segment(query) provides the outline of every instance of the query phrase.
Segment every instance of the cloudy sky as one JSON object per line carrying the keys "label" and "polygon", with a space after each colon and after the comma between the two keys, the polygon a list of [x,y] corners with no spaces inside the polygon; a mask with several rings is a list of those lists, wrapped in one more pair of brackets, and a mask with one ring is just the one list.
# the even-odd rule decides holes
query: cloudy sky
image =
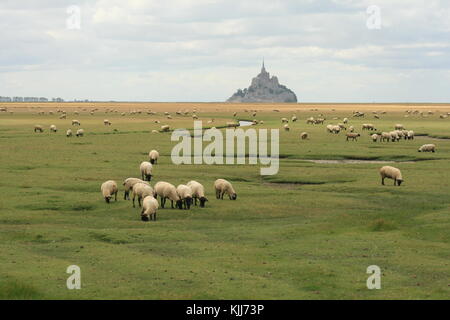
{"label": "cloudy sky", "polygon": [[[278,76],[280,82],[293,90],[301,102],[450,102],[450,0],[360,0],[154,0],[0,0],[0,96],[27,96],[62,97],[68,100],[78,99],[137,101],[224,101],[239,88],[248,87],[252,78],[259,72],[263,56],[268,71]],[[379,19],[376,10],[367,9],[371,6],[379,7]],[[78,30],[77,15],[78,9],[80,18]]]}

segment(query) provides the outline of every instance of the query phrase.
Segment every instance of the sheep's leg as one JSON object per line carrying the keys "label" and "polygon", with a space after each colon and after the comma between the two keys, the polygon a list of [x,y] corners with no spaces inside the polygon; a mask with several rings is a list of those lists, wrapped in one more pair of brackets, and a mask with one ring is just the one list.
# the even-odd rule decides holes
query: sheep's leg
{"label": "sheep's leg", "polygon": [[132,199],[133,204],[133,208],[135,208],[135,195],[133,195],[133,201]]}
{"label": "sheep's leg", "polygon": [[384,177],[382,177],[382,182],[381,180],[383,186],[384,185],[385,185],[384,181]]}
{"label": "sheep's leg", "polygon": [[127,191],[125,191],[124,194],[124,200],[128,199],[127,198]]}
{"label": "sheep's leg", "polygon": [[397,179],[394,179],[394,186],[398,185],[397,184]]}
{"label": "sheep's leg", "polygon": [[225,192],[226,191],[222,192],[221,197],[221,198],[223,201],[223,197],[225,193]]}
{"label": "sheep's leg", "polygon": [[115,195],[115,201],[117,201],[117,194],[118,192],[116,190]]}
{"label": "sheep's leg", "polygon": [[220,197],[220,191],[218,190],[216,190],[216,199],[219,199]]}
{"label": "sheep's leg", "polygon": [[138,204],[140,208],[141,206],[141,198],[142,200],[141,196],[138,196]]}
{"label": "sheep's leg", "polygon": [[161,207],[164,208],[164,197],[161,197]]}
{"label": "sheep's leg", "polygon": [[171,200],[171,208],[174,209],[173,200]]}

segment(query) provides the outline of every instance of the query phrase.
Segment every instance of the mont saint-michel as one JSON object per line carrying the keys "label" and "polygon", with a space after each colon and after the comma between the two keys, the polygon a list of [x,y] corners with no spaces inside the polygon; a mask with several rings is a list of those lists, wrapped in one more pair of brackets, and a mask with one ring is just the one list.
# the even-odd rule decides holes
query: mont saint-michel
{"label": "mont saint-michel", "polygon": [[276,76],[270,76],[269,72],[266,71],[263,60],[262,68],[260,74],[253,78],[249,88],[243,89],[238,89],[226,102],[269,102],[292,103],[298,102],[296,94],[285,86],[280,84]]}

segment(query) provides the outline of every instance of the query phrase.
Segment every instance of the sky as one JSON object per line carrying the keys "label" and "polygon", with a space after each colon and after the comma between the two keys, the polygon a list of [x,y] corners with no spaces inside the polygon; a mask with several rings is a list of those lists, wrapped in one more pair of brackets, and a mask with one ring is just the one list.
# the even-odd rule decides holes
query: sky
{"label": "sky", "polygon": [[450,102],[450,0],[360,0],[164,0],[0,0],[0,96],[24,96],[61,97],[67,100],[78,99],[128,101],[147,101],[192,102],[225,101],[239,88],[245,88],[260,71],[263,57],[268,72],[277,76],[280,82],[295,92],[300,102]]}

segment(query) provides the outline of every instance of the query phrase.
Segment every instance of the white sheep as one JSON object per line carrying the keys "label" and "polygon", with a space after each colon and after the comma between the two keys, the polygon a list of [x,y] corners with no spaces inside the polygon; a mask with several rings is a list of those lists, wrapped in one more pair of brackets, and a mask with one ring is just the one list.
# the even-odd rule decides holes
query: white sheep
{"label": "white sheep", "polygon": [[159,156],[159,152],[156,150],[151,150],[149,153],[149,160],[151,164],[157,164],[157,163]]}
{"label": "white sheep", "polygon": [[141,219],[143,221],[147,221],[152,220],[156,221],[156,216],[157,210],[159,207],[158,201],[152,196],[150,195],[144,198],[142,202]]}
{"label": "white sheep", "polygon": [[149,185],[145,183],[141,183],[139,182],[135,184],[134,184],[132,188],[132,199],[133,207],[135,207],[135,199],[137,196],[138,200],[138,205],[141,206],[141,200],[150,195],[154,197],[154,192],[153,188]]}
{"label": "white sheep", "polygon": [[218,199],[222,199],[223,201],[223,197],[225,193],[229,195],[230,200],[235,200],[237,199],[237,195],[234,189],[231,184],[231,183],[224,179],[217,179],[214,184],[214,186],[216,193],[216,198]]}
{"label": "white sheep", "polygon": [[43,126],[41,125],[35,125],[34,128],[34,132],[42,132],[40,133],[44,132]]}
{"label": "white sheep", "polygon": [[161,199],[161,207],[164,208],[166,200],[169,199],[171,200],[171,204],[172,210],[174,207],[174,200],[177,208],[182,209],[182,202],[180,198],[174,185],[171,184],[167,182],[161,181],[159,181],[159,182],[155,184],[154,189],[155,195],[155,199],[158,195]]}
{"label": "white sheep", "polygon": [[372,134],[371,137],[373,142],[377,142],[379,135],[377,134]]}
{"label": "white sheep", "polygon": [[403,125],[401,124],[396,124],[394,127],[395,130],[401,130],[405,129]]}
{"label": "white sheep", "polygon": [[57,130],[57,129],[55,125],[51,125],[50,128],[50,132],[55,132],[56,134]]}
{"label": "white sheep", "polygon": [[107,203],[109,203],[113,195],[115,196],[115,201],[117,201],[117,195],[118,189],[117,184],[116,182],[112,180],[108,180],[101,185],[101,191],[104,198]]}
{"label": "white sheep", "polygon": [[123,183],[124,189],[124,200],[130,199],[129,194],[130,190],[132,190],[133,186],[138,183],[142,183],[150,185],[145,181],[138,178],[134,178],[130,177],[130,178],[125,179]]}
{"label": "white sheep", "polygon": [[190,207],[192,203],[193,196],[192,195],[192,191],[190,187],[186,185],[181,184],[179,185],[178,185],[176,189],[177,193],[181,200],[183,205],[184,209],[190,209]]}
{"label": "white sheep", "polygon": [[300,134],[300,138],[303,140],[307,139],[308,137],[308,133],[307,132],[303,132]]}
{"label": "white sheep", "polygon": [[106,119],[103,121],[105,126],[108,125],[110,126],[112,123],[107,119]]}
{"label": "white sheep", "polygon": [[297,116],[295,115],[293,115],[291,119],[292,122],[296,122],[297,120]]}
{"label": "white sheep", "polygon": [[389,142],[392,138],[390,133],[388,132],[382,132],[380,140],[380,142],[388,141]]}
{"label": "white sheep", "polygon": [[289,131],[290,129],[288,124],[285,124],[283,127],[285,131]]}
{"label": "white sheep", "polygon": [[163,132],[167,132],[170,131],[170,126],[168,125],[162,125],[161,128],[162,133]]}
{"label": "white sheep", "polygon": [[407,139],[410,140],[414,140],[415,133],[413,132],[415,131],[409,130],[407,133]]}
{"label": "white sheep", "polygon": [[82,129],[78,129],[76,132],[76,136],[79,137],[84,136],[84,130]]}
{"label": "white sheep", "polygon": [[287,123],[290,121],[286,118],[281,118],[281,122],[283,123]]}
{"label": "white sheep", "polygon": [[397,168],[390,166],[384,166],[380,168],[381,182],[383,186],[385,178],[393,179],[394,181],[394,185],[396,185],[400,186],[403,181],[404,181],[402,177],[401,171]]}
{"label": "white sheep", "polygon": [[72,125],[76,125],[80,126],[80,122],[77,120],[72,120]]}
{"label": "white sheep", "polygon": [[203,185],[199,183],[196,181],[192,180],[187,183],[187,187],[188,186],[191,188],[192,192],[192,196],[194,200],[194,205],[197,205],[197,201],[198,199],[200,203],[200,207],[205,207],[205,202],[209,201],[208,200],[205,195],[204,189]]}
{"label": "white sheep", "polygon": [[66,132],[66,136],[68,137],[72,137],[72,130],[70,129],[69,128]]}
{"label": "white sheep", "polygon": [[149,181],[151,181],[152,175],[152,165],[150,162],[144,161],[140,163],[140,173],[141,171],[142,180]]}
{"label": "white sheep", "polygon": [[436,150],[436,146],[433,144],[424,144],[426,145],[422,145],[418,150],[418,152],[433,152],[433,154]]}

